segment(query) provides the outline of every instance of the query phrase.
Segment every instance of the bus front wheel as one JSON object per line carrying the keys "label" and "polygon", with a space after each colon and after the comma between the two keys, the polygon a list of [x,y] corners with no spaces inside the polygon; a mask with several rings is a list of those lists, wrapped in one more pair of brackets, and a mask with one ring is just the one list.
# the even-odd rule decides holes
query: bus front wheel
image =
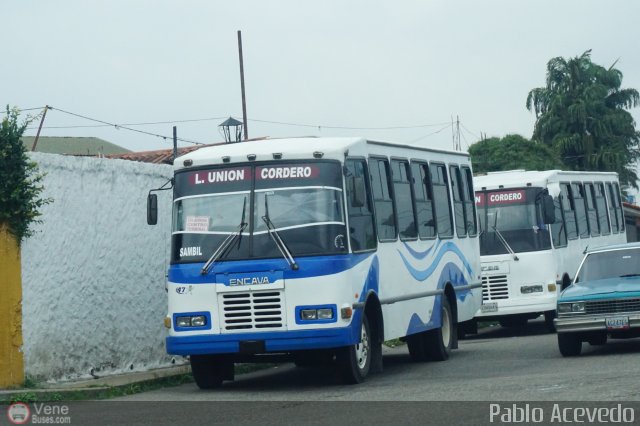
{"label": "bus front wheel", "polygon": [[360,333],[360,342],[350,346],[341,349],[337,355],[337,362],[342,377],[346,383],[355,384],[363,382],[367,376],[371,367],[372,357],[372,343],[368,320],[365,314],[363,314]]}
{"label": "bus front wheel", "polygon": [[212,389],[220,387],[224,380],[234,380],[234,363],[230,360],[222,356],[208,355],[191,355],[190,360],[193,377],[197,385],[201,389]]}

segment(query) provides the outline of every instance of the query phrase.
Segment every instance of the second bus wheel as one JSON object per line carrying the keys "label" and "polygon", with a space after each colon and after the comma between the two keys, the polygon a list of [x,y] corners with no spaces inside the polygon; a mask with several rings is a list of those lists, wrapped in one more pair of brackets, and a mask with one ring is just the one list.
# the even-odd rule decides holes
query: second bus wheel
{"label": "second bus wheel", "polygon": [[212,389],[220,387],[224,380],[234,380],[234,363],[229,359],[223,356],[209,355],[191,355],[190,360],[192,372],[195,381],[200,389]]}
{"label": "second bus wheel", "polygon": [[355,384],[363,382],[368,375],[371,365],[372,358],[371,341],[371,336],[367,316],[363,314],[360,333],[360,342],[350,346],[341,349],[338,353],[336,359],[338,368],[341,375],[345,382],[351,384]]}
{"label": "second bus wheel", "polygon": [[424,336],[424,342],[427,358],[432,361],[443,361],[448,359],[450,354],[453,340],[454,326],[455,326],[451,308],[447,298],[443,294],[442,298],[441,309],[441,327],[439,328],[427,331]]}

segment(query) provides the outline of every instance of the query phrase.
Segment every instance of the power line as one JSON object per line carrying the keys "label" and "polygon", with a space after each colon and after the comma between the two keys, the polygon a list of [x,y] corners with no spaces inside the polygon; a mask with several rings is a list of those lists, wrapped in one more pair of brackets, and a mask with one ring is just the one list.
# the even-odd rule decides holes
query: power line
{"label": "power line", "polygon": [[[148,122],[130,123],[125,123],[119,124],[116,126],[138,126],[149,125],[168,124],[209,121],[218,120],[227,118],[226,116],[224,117],[215,117],[196,119],[175,120],[165,121]],[[112,124],[101,124],[97,125],[83,125],[61,126],[46,126],[42,128],[55,129],[60,129],[83,128],[91,128],[112,127]],[[32,127],[27,129],[33,129]]]}
{"label": "power line", "polygon": [[442,123],[424,124],[404,126],[371,127],[360,127],[338,126],[321,125],[321,124],[316,125],[308,124],[286,122],[265,120],[255,119],[248,119],[248,121],[260,122],[262,123],[284,125],[302,127],[324,129],[353,130],[395,130],[402,129],[423,128],[440,126],[444,124],[450,125],[448,123]]}
{"label": "power line", "polygon": [[[45,108],[46,107],[33,107],[35,108],[30,108],[18,109],[18,112],[28,111],[37,110],[41,110]],[[1,112],[0,110],[0,114],[6,114],[7,112],[6,110],[2,110]]]}
{"label": "power line", "polygon": [[[48,107],[52,110],[55,110],[69,115],[100,123],[107,127],[113,127],[116,129],[122,129],[147,135],[162,138],[166,140],[171,139],[173,137],[144,131],[137,129],[126,127],[128,125],[122,125],[111,123],[101,120],[92,118],[79,114],[52,107]],[[197,145],[206,145],[203,143],[189,140],[181,138],[177,138],[177,140],[182,142],[189,143]]]}
{"label": "power line", "polygon": [[465,131],[466,131],[472,136],[478,140],[482,139],[483,138],[479,137],[474,133],[467,128],[466,127],[461,121],[460,123],[461,125]]}
{"label": "power line", "polygon": [[436,131],[420,137],[413,140],[409,141],[409,143],[413,143],[430,136],[441,132],[448,128],[452,127],[452,123],[446,123],[446,125],[440,129]]}

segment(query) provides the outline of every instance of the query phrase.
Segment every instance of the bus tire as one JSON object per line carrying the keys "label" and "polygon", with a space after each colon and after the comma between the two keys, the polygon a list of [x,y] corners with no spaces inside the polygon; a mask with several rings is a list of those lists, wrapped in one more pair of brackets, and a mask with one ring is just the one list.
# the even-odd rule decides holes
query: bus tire
{"label": "bus tire", "polygon": [[424,337],[424,342],[427,358],[431,361],[444,361],[448,359],[450,354],[454,335],[454,322],[451,308],[447,298],[443,294],[441,306],[441,327],[425,332]]}
{"label": "bus tire", "polygon": [[421,332],[407,336],[406,341],[410,356],[413,362],[424,362],[429,360],[426,348],[425,336],[425,332]]}
{"label": "bus tire", "polygon": [[360,331],[360,342],[343,348],[338,353],[336,359],[340,374],[345,383],[350,384],[355,384],[362,383],[368,375],[371,365],[372,360],[371,337],[368,320],[364,311]]}
{"label": "bus tire", "polygon": [[571,357],[580,355],[582,347],[582,341],[579,336],[573,333],[558,333],[557,337],[558,341],[559,350],[563,357]]}
{"label": "bus tire", "polygon": [[192,374],[197,385],[201,389],[212,389],[219,388],[224,380],[233,380],[234,376],[234,364],[232,361],[220,356],[204,355],[191,355],[190,359]]}

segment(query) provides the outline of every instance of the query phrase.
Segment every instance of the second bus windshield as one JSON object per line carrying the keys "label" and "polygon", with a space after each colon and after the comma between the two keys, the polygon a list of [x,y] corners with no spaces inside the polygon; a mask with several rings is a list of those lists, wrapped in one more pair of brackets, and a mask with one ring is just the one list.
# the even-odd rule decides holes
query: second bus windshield
{"label": "second bus windshield", "polygon": [[516,253],[551,249],[550,233],[547,225],[543,224],[538,195],[542,192],[542,188],[527,188],[522,189],[487,191],[476,192],[476,202],[479,221],[481,229],[480,242],[481,255],[509,254],[508,246]]}

